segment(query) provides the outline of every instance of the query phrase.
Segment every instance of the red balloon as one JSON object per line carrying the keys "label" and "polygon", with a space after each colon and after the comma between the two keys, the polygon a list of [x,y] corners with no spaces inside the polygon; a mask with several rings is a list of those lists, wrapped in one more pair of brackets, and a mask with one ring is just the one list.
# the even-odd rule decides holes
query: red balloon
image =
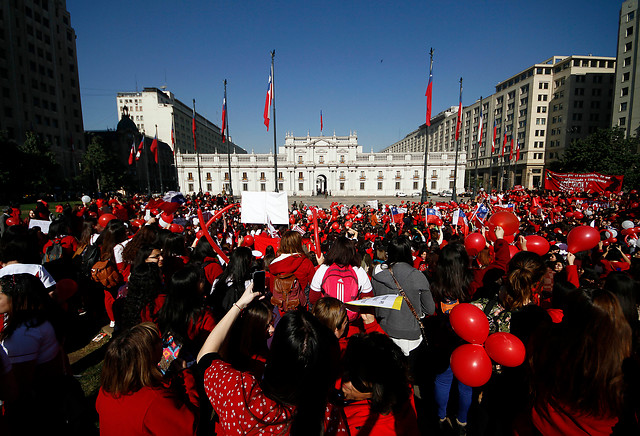
{"label": "red balloon", "polygon": [[486,241],[483,235],[479,233],[470,233],[466,238],[464,242],[465,248],[467,252],[470,256],[475,256],[486,247]]}
{"label": "red balloon", "polygon": [[501,365],[509,367],[515,367],[520,365],[524,362],[525,356],[525,346],[519,338],[512,334],[504,332],[498,332],[489,336],[484,344],[486,352],[492,360]]}
{"label": "red balloon", "polygon": [[640,204],[637,202],[635,202],[631,204],[631,208],[635,209],[639,207],[640,207]]}
{"label": "red balloon", "polygon": [[225,236],[221,233],[219,233],[216,235],[218,240],[222,241],[222,240],[224,237]]}
{"label": "red balloon", "polygon": [[443,224],[443,222],[441,218],[437,217],[436,217],[434,221],[434,224],[439,227],[441,227]]}
{"label": "red balloon", "polygon": [[574,212],[570,211],[568,211],[568,213],[567,211],[565,215],[566,217],[567,218],[572,218],[574,216]]}
{"label": "red balloon", "polygon": [[572,228],[567,237],[568,252],[575,253],[582,251],[589,250],[595,247],[601,239],[600,238],[600,234],[595,228],[588,226],[580,226]]}
{"label": "red balloon", "polygon": [[575,212],[574,213],[574,217],[579,220],[583,219],[584,218],[584,214],[582,212],[578,211],[577,211]]}
{"label": "red balloon", "polygon": [[185,228],[181,225],[174,223],[172,223],[169,228],[172,233],[182,233],[184,229]]}
{"label": "red balloon", "polygon": [[196,234],[196,238],[199,239],[203,237],[204,236],[204,232],[203,230],[199,230]]}
{"label": "red balloon", "polygon": [[540,236],[536,235],[526,236],[526,242],[527,250],[535,253],[541,256],[543,256],[549,252],[550,246],[549,242],[544,238]]}
{"label": "red balloon", "polygon": [[296,220],[294,216],[290,216],[289,221],[289,223],[293,225],[294,223],[295,225]]}
{"label": "red balloon", "polygon": [[471,387],[478,387],[487,383],[491,377],[492,371],[492,363],[484,348],[480,345],[474,344],[464,344],[455,349],[451,356],[450,363],[453,374],[459,382]]}
{"label": "red balloon", "polygon": [[334,230],[338,230],[340,227],[339,223],[335,222],[333,224],[332,222],[331,228]]}
{"label": "red balloon", "polygon": [[509,245],[509,249],[510,259],[514,257],[520,250],[518,248],[513,245]]}
{"label": "red balloon", "polygon": [[253,246],[254,240],[254,238],[250,235],[246,235],[243,240],[243,246],[247,246],[248,247]]}
{"label": "red balloon", "polygon": [[561,206],[557,206],[553,208],[553,210],[555,213],[559,213],[562,212],[563,208]]}
{"label": "red balloon", "polygon": [[489,324],[486,316],[482,310],[472,304],[466,303],[461,303],[454,307],[449,314],[451,325],[456,334],[464,340],[473,344],[483,344],[487,337],[489,332]]}
{"label": "red balloon", "polygon": [[505,235],[513,235],[518,232],[519,226],[519,221],[516,215],[510,212],[503,211],[492,215],[488,220],[490,232],[495,235],[494,231],[496,226],[500,226],[504,229]]}
{"label": "red balloon", "polygon": [[100,216],[98,220],[98,224],[102,227],[105,228],[107,225],[111,220],[116,218],[113,214],[105,213]]}
{"label": "red balloon", "polygon": [[351,228],[353,224],[351,221],[346,221],[344,224],[345,227],[347,228]]}
{"label": "red balloon", "polygon": [[14,217],[10,217],[6,219],[5,224],[8,226],[18,225],[19,224],[19,220]]}

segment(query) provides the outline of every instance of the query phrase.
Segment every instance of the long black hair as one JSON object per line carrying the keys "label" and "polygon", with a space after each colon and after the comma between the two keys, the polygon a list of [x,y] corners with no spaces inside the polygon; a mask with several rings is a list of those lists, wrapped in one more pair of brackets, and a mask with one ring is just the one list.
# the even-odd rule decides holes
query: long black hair
{"label": "long black hair", "polygon": [[44,286],[40,280],[31,274],[17,274],[13,275],[6,275],[0,279],[0,290],[9,300],[9,307],[7,323],[4,328],[0,333],[0,341],[10,337],[18,327],[24,324],[27,328],[39,326],[49,319],[51,308],[51,302]]}
{"label": "long black hair", "polygon": [[391,265],[398,262],[405,262],[412,266],[413,262],[411,248],[411,243],[409,239],[405,236],[397,236],[392,238],[388,245],[387,250],[387,264]]}
{"label": "long black hair", "polygon": [[213,289],[211,294],[207,299],[207,304],[212,308],[216,320],[219,321],[239,298],[245,290],[245,281],[251,278],[251,266],[253,261],[253,257],[251,249],[247,247],[238,247],[232,253],[227,267],[219,277]]}
{"label": "long black hair", "polygon": [[438,260],[434,283],[432,283],[431,290],[437,302],[441,302],[447,299],[462,302],[466,301],[469,297],[467,290],[473,279],[473,273],[470,267],[469,257],[463,244],[457,243],[452,243],[445,246],[441,251]]}
{"label": "long black hair", "polygon": [[155,308],[155,299],[159,295],[162,288],[161,271],[156,263],[142,263],[132,269],[129,279],[127,294],[124,303],[121,329],[128,329],[141,322],[141,314],[147,307],[153,315],[159,308]]}

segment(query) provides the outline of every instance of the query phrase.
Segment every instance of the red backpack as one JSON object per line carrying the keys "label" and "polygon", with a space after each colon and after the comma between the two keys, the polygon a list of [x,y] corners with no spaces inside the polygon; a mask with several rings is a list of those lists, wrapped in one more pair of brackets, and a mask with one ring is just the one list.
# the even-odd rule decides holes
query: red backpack
{"label": "red backpack", "polygon": [[[349,302],[357,299],[359,295],[359,289],[358,278],[352,266],[343,266],[336,264],[332,264],[327,270],[324,275],[321,286],[321,292],[325,295],[336,298],[343,302]],[[349,318],[352,322],[358,316],[357,312],[347,310]]]}

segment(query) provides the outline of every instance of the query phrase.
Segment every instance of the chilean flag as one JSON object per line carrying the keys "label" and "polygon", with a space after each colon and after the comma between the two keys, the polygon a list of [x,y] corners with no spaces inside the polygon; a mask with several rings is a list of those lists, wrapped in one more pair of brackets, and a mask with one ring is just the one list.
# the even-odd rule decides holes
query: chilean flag
{"label": "chilean flag", "polygon": [[513,137],[511,137],[510,144],[510,151],[509,160],[510,162],[513,158],[514,147],[513,146]]}
{"label": "chilean flag", "polygon": [[221,130],[222,136],[222,142],[224,143],[226,140],[225,134],[226,122],[226,115],[227,109],[226,98],[226,94],[223,98],[222,115],[222,126]]}
{"label": "chilean flag", "polygon": [[439,210],[434,208],[427,208],[425,209],[426,219],[426,223],[429,224],[435,224],[438,220],[438,219],[442,220],[442,216]]}
{"label": "chilean flag", "polygon": [[483,123],[482,103],[482,100],[480,103],[480,104],[479,124],[478,125],[478,146],[482,145],[481,144],[482,139]]}
{"label": "chilean flag", "polygon": [[472,220],[476,219],[474,220],[480,225],[477,227],[483,226],[486,218],[489,212],[489,211],[488,207],[484,204],[480,203],[482,204],[478,204],[472,216]]}
{"label": "chilean flag", "polygon": [[461,125],[462,115],[462,86],[461,84],[460,90],[459,105],[457,118],[456,127],[455,140],[457,141],[459,138],[459,134]]}
{"label": "chilean flag", "polygon": [[496,120],[494,120],[494,124],[493,135],[491,151],[492,154],[495,153],[495,148],[497,129],[497,124]]}
{"label": "chilean flag", "polygon": [[171,135],[172,149],[172,153],[176,153],[174,152],[175,148],[175,140],[174,133],[174,129],[172,126],[171,131]]}
{"label": "chilean flag", "polygon": [[463,233],[467,237],[469,230],[469,224],[466,216],[461,209],[457,209],[453,214],[452,219],[452,225],[458,227]]}
{"label": "chilean flag", "polygon": [[196,115],[195,110],[194,108],[192,119],[192,130],[194,146],[194,151],[197,151],[196,136]]}
{"label": "chilean flag", "polygon": [[428,84],[425,95],[427,97],[426,104],[426,126],[430,126],[431,113],[432,107],[432,61],[430,65],[429,79]]}
{"label": "chilean flag", "polygon": [[132,142],[128,163],[129,165],[133,165],[134,160],[136,153],[135,141]]}
{"label": "chilean flag", "polygon": [[273,68],[271,68],[269,77],[268,81],[268,85],[266,97],[263,118],[264,116],[264,123],[268,132],[270,123],[271,109],[272,102],[273,96],[273,83],[272,79],[273,73]]}
{"label": "chilean flag", "polygon": [[156,135],[155,135],[151,145],[150,146],[150,151],[153,152],[156,165],[157,163],[158,165],[158,149],[157,132]]}
{"label": "chilean flag", "polygon": [[507,136],[506,129],[505,127],[504,138],[502,148],[501,157],[504,157],[504,153],[506,148],[507,140]]}
{"label": "chilean flag", "polygon": [[320,121],[321,133],[323,130],[323,120],[322,109],[320,112]]}
{"label": "chilean flag", "polygon": [[516,161],[520,160],[520,147],[519,140],[517,140],[516,143]]}
{"label": "chilean flag", "polygon": [[141,141],[138,147],[137,152],[135,158],[137,162],[140,159],[142,152],[144,148],[145,137],[143,132]]}

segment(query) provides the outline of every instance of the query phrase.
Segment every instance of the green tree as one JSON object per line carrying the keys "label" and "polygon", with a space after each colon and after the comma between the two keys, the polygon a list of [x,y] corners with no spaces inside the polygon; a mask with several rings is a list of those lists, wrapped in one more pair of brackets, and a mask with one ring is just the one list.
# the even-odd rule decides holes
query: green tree
{"label": "green tree", "polygon": [[84,156],[82,166],[84,179],[87,181],[88,185],[100,191],[110,191],[119,189],[127,183],[127,170],[122,163],[119,162],[116,154],[105,147],[103,139],[98,136],[93,136]]}
{"label": "green tree", "polygon": [[629,189],[640,186],[640,156],[637,152],[640,148],[640,138],[634,138],[624,139],[624,130],[617,128],[599,129],[599,130],[585,138],[573,141],[566,149],[562,160],[550,168],[566,172],[576,172],[580,173],[593,172],[610,175],[624,175],[624,188]]}
{"label": "green tree", "polygon": [[41,136],[34,132],[26,132],[26,138],[23,144],[17,147],[21,155],[19,162],[15,162],[20,170],[24,189],[24,193],[38,193],[51,192],[54,186],[58,185],[60,173],[55,155],[51,150],[51,144],[44,140]]}

